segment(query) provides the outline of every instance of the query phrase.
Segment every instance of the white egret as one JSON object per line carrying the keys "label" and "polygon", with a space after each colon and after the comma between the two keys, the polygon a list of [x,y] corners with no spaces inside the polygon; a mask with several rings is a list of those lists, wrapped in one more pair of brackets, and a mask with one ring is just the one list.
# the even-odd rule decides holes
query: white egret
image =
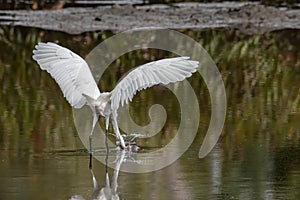
{"label": "white egret", "polygon": [[119,131],[117,120],[117,111],[120,105],[126,104],[131,101],[136,92],[158,84],[162,84],[164,85],[184,80],[186,78],[191,76],[197,69],[199,62],[197,61],[189,60],[189,57],[178,57],[159,60],[142,65],[134,69],[125,76],[116,86],[111,92],[100,92],[87,63],[79,56],[68,49],[51,42],[45,43],[40,42],[35,46],[35,50],[33,50],[33,59],[36,60],[42,70],[46,70],[55,80],[58,84],[68,102],[75,108],[80,108],[87,104],[91,109],[93,113],[93,119],[92,130],[90,134],[90,146],[94,128],[100,115],[105,118],[106,126],[106,137],[108,132],[109,122],[111,120],[117,139],[121,148],[125,148],[125,142]]}

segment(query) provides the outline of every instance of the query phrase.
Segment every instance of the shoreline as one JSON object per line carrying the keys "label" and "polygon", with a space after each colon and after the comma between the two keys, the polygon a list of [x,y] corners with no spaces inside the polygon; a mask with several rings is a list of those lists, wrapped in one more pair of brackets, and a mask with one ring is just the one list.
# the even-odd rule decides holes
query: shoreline
{"label": "shoreline", "polygon": [[286,7],[279,7],[265,6],[258,3],[250,3],[225,2],[221,3],[178,3],[170,5],[157,4],[140,6],[126,5],[101,6],[97,7],[79,7],[67,8],[56,10],[40,10],[36,11],[30,10],[0,10],[0,25],[14,26],[33,27],[47,30],[60,31],[70,34],[80,34],[86,32],[106,30],[110,30],[117,32],[138,28],[155,28],[159,29],[163,28],[178,29],[196,29],[200,30],[222,28],[236,29],[243,33],[250,34],[261,34],[275,30],[290,29],[300,29],[300,9],[290,9]]}

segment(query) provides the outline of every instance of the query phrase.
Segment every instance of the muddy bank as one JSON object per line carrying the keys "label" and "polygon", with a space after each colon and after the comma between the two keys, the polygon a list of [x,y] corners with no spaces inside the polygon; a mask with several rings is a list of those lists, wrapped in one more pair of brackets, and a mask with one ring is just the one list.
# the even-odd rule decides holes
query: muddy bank
{"label": "muddy bank", "polygon": [[219,28],[233,28],[249,34],[260,34],[269,31],[284,29],[300,29],[300,9],[279,8],[263,6],[257,3],[230,3],[211,3],[207,4],[201,3],[181,3],[169,5],[158,5],[136,6],[128,5],[102,6],[94,8],[68,8],[64,9],[47,11],[13,10],[0,10],[0,24],[4,25],[34,27],[50,30],[62,31],[72,34],[79,34],[84,32],[102,30],[112,30],[116,32],[129,29],[150,27],[163,28],[182,29],[191,28],[196,29]]}

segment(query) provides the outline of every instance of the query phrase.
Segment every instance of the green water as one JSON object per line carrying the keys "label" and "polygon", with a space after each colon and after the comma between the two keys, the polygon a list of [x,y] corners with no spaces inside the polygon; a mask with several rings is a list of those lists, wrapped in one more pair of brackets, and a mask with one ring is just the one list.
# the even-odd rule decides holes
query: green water
{"label": "green water", "polygon": [[[288,30],[249,36],[230,30],[210,30],[206,31],[184,30],[183,32],[202,44],[217,64],[225,84],[228,105],[225,125],[221,138],[211,153],[203,159],[198,158],[199,149],[209,125],[210,115],[210,104],[208,91],[199,74],[188,78],[198,97],[201,114],[198,133],[193,143],[185,154],[170,166],[155,172],[139,174],[119,173],[117,193],[121,199],[300,199],[300,193],[300,103],[300,32],[296,30]],[[21,28],[0,27],[0,91],[0,199],[69,199],[76,194],[88,200],[93,194],[93,184],[92,175],[88,167],[89,157],[78,136],[74,125],[72,111],[55,82],[46,72],[42,71],[31,58],[34,45],[39,41],[55,41],[84,57],[99,43],[114,34],[107,32],[90,33],[74,36],[55,32]],[[180,122],[180,111],[176,98],[164,87],[158,86],[138,94],[133,100],[130,111],[134,120],[139,124],[147,124],[149,120],[147,113],[150,106],[155,103],[163,104],[168,114],[166,125],[158,135],[138,144],[145,149],[157,148],[167,144]],[[149,61],[172,56],[170,53],[153,49],[144,49],[126,54],[113,63],[99,82],[99,86],[102,91],[111,90],[124,73],[133,67]],[[100,187],[105,187],[105,165],[93,159],[93,171]],[[114,170],[109,168],[109,176],[113,176]]]}

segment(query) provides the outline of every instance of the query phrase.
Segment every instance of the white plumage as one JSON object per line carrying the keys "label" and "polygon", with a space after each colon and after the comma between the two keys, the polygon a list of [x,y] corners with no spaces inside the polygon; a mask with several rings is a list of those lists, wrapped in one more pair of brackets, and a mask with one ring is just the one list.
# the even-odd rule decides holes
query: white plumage
{"label": "white plumage", "polygon": [[71,105],[76,108],[80,108],[86,104],[86,98],[82,95],[84,94],[93,98],[96,99],[100,96],[100,92],[96,83],[86,62],[81,57],[69,50],[56,44],[48,42],[49,43],[40,43],[34,47],[37,49],[33,51],[33,59],[37,61],[40,66],[42,70],[46,70],[56,81],[60,87],[65,97]]}
{"label": "white plumage", "polygon": [[[119,131],[116,118],[118,106],[126,104],[131,101],[136,92],[158,84],[167,84],[181,81],[190,76],[196,71],[199,63],[198,61],[189,60],[189,57],[180,57],[164,59],[147,63],[136,68],[127,74],[116,86],[111,92],[101,93],[85,60],[71,51],[54,43],[49,42],[47,43],[38,43],[33,51],[33,59],[37,61],[42,70],[46,70],[56,80],[68,102],[75,108],[80,108],[87,103],[91,108],[94,114],[93,129],[100,114],[106,118],[106,133],[108,129],[109,119],[111,118],[115,133],[120,142],[121,147],[125,149],[125,143]],[[93,131],[92,129],[91,136],[92,136]]]}
{"label": "white plumage", "polygon": [[187,57],[179,57],[175,58],[164,59],[160,60],[151,62],[138,67],[133,70],[119,82],[115,88],[111,92],[111,106],[112,110],[118,110],[119,105],[123,105],[129,101],[131,101],[136,92],[158,84],[164,84],[164,85],[175,82],[184,80],[186,78],[191,76],[193,72],[195,72],[198,65],[198,61],[192,61]]}

